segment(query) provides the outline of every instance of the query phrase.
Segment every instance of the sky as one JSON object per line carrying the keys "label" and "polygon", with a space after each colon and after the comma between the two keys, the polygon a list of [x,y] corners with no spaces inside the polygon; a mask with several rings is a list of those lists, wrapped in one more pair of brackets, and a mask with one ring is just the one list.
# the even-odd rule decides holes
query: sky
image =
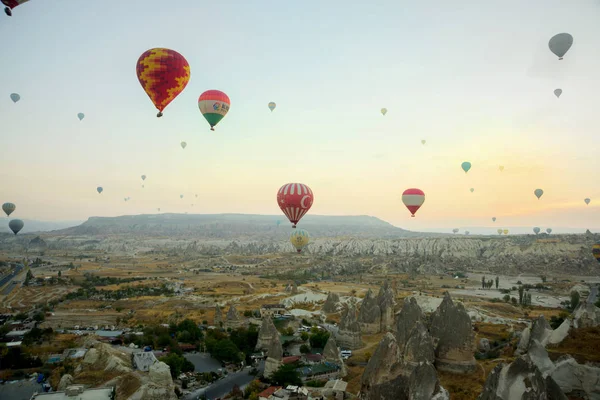
{"label": "sky", "polygon": [[[600,0],[519,0],[391,1],[347,2],[342,0],[289,2],[265,0],[259,2],[186,0],[175,2],[132,0],[117,3],[31,0],[13,10],[13,17],[0,16],[3,61],[0,77],[0,202],[15,202],[18,210],[10,217],[54,221],[160,212],[280,214],[275,192],[288,181],[308,184],[316,195],[310,213],[320,215],[373,215],[405,229],[425,230],[472,226],[497,227],[526,226],[600,229],[600,163],[595,145],[598,141],[598,98],[600,94]],[[184,91],[156,119],[156,110],[136,78],[135,67],[139,55],[153,47],[166,47],[180,52],[190,63],[191,79]],[[225,91],[231,100],[230,111],[212,133],[197,107],[198,95],[209,88]],[[414,187],[424,190],[427,199],[414,219],[400,201],[403,190]],[[548,49],[549,38],[560,32],[573,34],[574,44],[561,62]],[[459,165],[466,160],[474,165],[467,175]],[[546,191],[540,201],[532,194],[537,187]],[[22,99],[15,105],[8,96],[15,91]],[[267,108],[269,101],[278,103],[274,113]],[[555,88],[564,90],[559,100],[553,94]],[[583,198],[593,199],[587,207]]]}

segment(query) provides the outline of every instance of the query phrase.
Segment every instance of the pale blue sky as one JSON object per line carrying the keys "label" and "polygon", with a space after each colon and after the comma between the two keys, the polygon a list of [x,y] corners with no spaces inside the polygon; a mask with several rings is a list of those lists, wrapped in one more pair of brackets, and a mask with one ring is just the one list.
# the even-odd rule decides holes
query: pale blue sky
{"label": "pale blue sky", "polygon": [[[314,214],[370,214],[407,229],[490,225],[492,215],[505,225],[600,227],[600,164],[597,160],[600,53],[600,0],[467,1],[380,1],[366,2],[328,1],[217,1],[181,0],[177,2],[130,0],[119,3],[33,0],[15,9],[12,18],[0,15],[0,33],[4,39],[0,83],[0,202],[11,201],[18,205],[14,217],[55,220],[156,212],[233,212],[279,214],[274,195],[283,183],[298,181],[308,184],[315,191]],[[168,106],[161,120],[135,77],[135,64],[140,54],[151,47],[167,47],[184,54],[191,67],[191,80],[184,92]],[[229,113],[212,133],[197,107],[198,95],[209,88],[227,92],[232,102]],[[409,186],[424,189],[428,200],[414,219],[400,202],[400,194]],[[547,47],[549,38],[560,31],[572,33],[575,44],[560,63]],[[466,159],[474,164],[466,177],[459,166]],[[532,193],[539,186],[547,192],[539,202]],[[22,100],[14,105],[8,95],[18,92]],[[278,103],[273,114],[266,108],[269,100]],[[554,98],[553,89],[563,88],[562,98]],[[383,106],[389,110],[385,118],[378,112]],[[78,111],[86,113],[83,122],[77,120]],[[102,196],[95,192],[98,185],[105,187]],[[583,203],[584,197],[593,198],[589,207]],[[148,177],[142,190],[140,174]],[[189,144],[184,151],[179,146],[181,140]]]}

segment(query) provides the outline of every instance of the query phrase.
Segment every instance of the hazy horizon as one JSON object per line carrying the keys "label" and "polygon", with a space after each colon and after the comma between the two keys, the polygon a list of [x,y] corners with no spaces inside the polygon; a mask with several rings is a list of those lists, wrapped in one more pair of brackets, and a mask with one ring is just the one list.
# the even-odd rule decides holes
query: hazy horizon
{"label": "hazy horizon", "polygon": [[[12,17],[0,16],[0,31],[6,39],[3,50],[8,61],[0,78],[0,112],[4,144],[0,152],[0,203],[13,202],[18,206],[11,218],[47,221],[84,221],[89,217],[150,213],[245,213],[283,216],[274,200],[280,186],[291,181],[308,184],[316,195],[310,215],[372,215],[403,229],[423,231],[469,227],[534,227],[597,230],[600,225],[600,167],[595,148],[600,61],[597,43],[600,33],[600,4],[596,1],[527,3],[510,1],[411,3],[383,1],[356,4],[308,1],[296,4],[266,0],[256,4],[239,1],[216,3],[185,0],[172,4],[151,0],[124,2],[113,8],[100,3],[77,4],[60,0],[50,2],[32,1],[15,8]],[[191,79],[184,92],[167,107],[161,119],[134,74],[139,54],[152,47],[169,47],[185,56],[191,67]],[[197,108],[197,97],[207,89],[220,89],[229,95],[232,108],[213,133]],[[413,219],[400,200],[403,190],[416,186],[426,193],[426,202]],[[548,39],[560,32],[572,33],[575,42],[562,62],[548,50]],[[466,175],[459,166],[467,160],[474,166]],[[21,100],[15,105],[8,95],[19,92]],[[539,201],[532,191],[542,188],[546,192]],[[271,100],[278,104],[272,113],[266,106]],[[552,93],[557,88],[564,90],[559,100]],[[77,112],[86,113],[83,122],[76,119]],[[143,189],[140,175],[148,175]],[[593,199],[587,207],[583,198]]]}

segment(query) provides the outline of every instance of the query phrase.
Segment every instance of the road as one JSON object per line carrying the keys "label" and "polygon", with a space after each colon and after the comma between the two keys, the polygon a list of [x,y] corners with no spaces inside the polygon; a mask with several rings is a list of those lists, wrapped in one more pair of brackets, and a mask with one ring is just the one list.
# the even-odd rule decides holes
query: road
{"label": "road", "polygon": [[20,281],[17,283],[13,283],[14,280],[18,280],[18,276],[23,270],[24,265],[18,264],[12,273],[8,275],[1,278],[1,281],[6,282],[6,284],[0,293],[2,295],[9,295],[14,288],[21,283]]}
{"label": "road", "polygon": [[[243,390],[245,386],[249,384],[249,383],[256,378],[248,373],[252,368],[246,368],[241,371],[233,373],[229,373],[226,377],[204,388],[199,389],[183,397],[183,400],[197,400],[201,395],[205,394],[208,400],[213,400],[222,397],[230,392],[236,384]],[[258,369],[261,374],[264,370],[264,361],[260,361]]]}
{"label": "road", "polygon": [[598,300],[598,286],[596,285],[594,285],[590,287],[590,292],[587,301],[590,304],[595,304]]}

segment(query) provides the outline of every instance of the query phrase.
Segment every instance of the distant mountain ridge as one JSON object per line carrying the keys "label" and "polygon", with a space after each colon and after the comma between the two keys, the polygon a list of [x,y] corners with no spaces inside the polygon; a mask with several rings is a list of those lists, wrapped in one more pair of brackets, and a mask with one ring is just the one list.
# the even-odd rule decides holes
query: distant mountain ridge
{"label": "distant mountain ridge", "polygon": [[[61,230],[56,234],[75,235],[95,235],[128,234],[147,236],[176,235],[223,239],[234,238],[274,238],[288,236],[292,231],[291,224],[284,216],[245,214],[167,214],[158,214],[129,215],[114,217],[91,217],[80,225]],[[312,235],[320,237],[342,237],[347,236],[365,238],[381,238],[428,237],[441,235],[434,233],[417,233],[398,228],[373,216],[334,216],[306,215],[299,223],[297,227],[305,229]]]}

